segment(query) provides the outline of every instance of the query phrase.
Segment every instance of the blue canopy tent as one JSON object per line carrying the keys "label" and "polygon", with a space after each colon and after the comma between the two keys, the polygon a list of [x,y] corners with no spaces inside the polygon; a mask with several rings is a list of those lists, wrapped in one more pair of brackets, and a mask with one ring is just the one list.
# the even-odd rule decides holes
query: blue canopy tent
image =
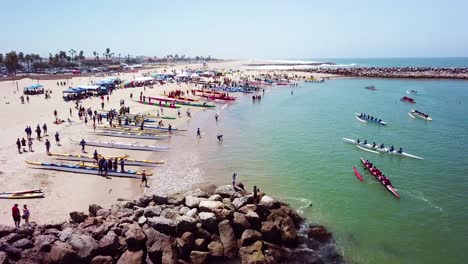
{"label": "blue canopy tent", "polygon": [[83,88],[79,87],[74,87],[76,88],[70,88],[68,89],[63,91],[63,98],[65,101],[72,100],[77,100],[81,99],[86,98],[87,94],[87,90]]}
{"label": "blue canopy tent", "polygon": [[29,85],[31,86],[24,87],[23,92],[25,94],[31,95],[32,94],[43,94],[44,92],[44,90],[43,85],[39,84],[32,84],[34,85]]}

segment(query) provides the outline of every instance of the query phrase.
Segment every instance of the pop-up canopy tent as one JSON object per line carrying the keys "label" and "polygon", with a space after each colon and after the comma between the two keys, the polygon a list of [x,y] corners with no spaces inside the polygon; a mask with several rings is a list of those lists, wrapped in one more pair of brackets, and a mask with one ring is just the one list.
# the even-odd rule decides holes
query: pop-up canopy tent
{"label": "pop-up canopy tent", "polygon": [[43,85],[39,84],[35,84],[28,86],[24,87],[23,93],[26,94],[43,94],[44,92],[44,90]]}

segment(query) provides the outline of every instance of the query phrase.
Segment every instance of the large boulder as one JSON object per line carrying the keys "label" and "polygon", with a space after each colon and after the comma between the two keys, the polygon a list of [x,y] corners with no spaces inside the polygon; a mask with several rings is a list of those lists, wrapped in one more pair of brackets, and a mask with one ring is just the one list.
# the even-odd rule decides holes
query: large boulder
{"label": "large boulder", "polygon": [[202,251],[206,251],[208,244],[209,241],[206,239],[202,238],[199,238],[195,239],[194,251],[195,250]]}
{"label": "large boulder", "polygon": [[121,256],[118,261],[117,264],[140,264],[144,262],[144,252],[143,250],[135,251],[126,250]]}
{"label": "large boulder", "polygon": [[35,239],[34,246],[40,251],[45,252],[49,252],[51,249],[52,245],[57,239],[55,236],[51,235],[38,235],[40,236],[36,236]]}
{"label": "large boulder", "polygon": [[28,238],[23,238],[16,241],[12,244],[13,246],[22,249],[26,249],[34,247],[32,241]]}
{"label": "large boulder", "polygon": [[307,234],[308,237],[314,239],[324,242],[330,239],[332,235],[331,233],[326,230],[326,228],[320,225],[316,226],[312,226],[308,229]]}
{"label": "large boulder", "polygon": [[243,197],[235,198],[232,202],[233,206],[234,204],[235,209],[239,209],[240,208],[248,203],[252,203],[253,199],[252,196],[241,196]]}
{"label": "large boulder", "polygon": [[162,210],[161,206],[149,206],[145,208],[144,211],[143,215],[148,218],[151,217],[160,216]]}
{"label": "large boulder", "polygon": [[8,256],[9,259],[17,261],[18,260],[21,258],[21,254],[22,250],[11,245],[6,243],[2,243],[1,245],[0,243],[0,251],[1,251],[5,252]]}
{"label": "large boulder", "polygon": [[85,221],[88,217],[85,213],[76,211],[74,211],[70,213],[70,218],[71,218],[73,222],[77,223],[81,223]]}
{"label": "large boulder", "polygon": [[217,257],[223,257],[224,255],[224,248],[222,243],[218,241],[213,241],[208,245],[208,249],[212,256]]}
{"label": "large boulder", "polygon": [[167,204],[168,200],[169,199],[165,196],[161,196],[161,195],[154,194],[152,198],[153,202],[155,202],[155,203],[160,205]]}
{"label": "large boulder", "polygon": [[250,211],[245,214],[246,219],[247,219],[254,229],[259,230],[261,226],[261,220],[259,216],[256,212],[252,211]]}
{"label": "large boulder", "polygon": [[16,228],[12,226],[4,225],[0,224],[0,238],[5,236],[16,231]]}
{"label": "large boulder", "polygon": [[220,201],[220,202],[224,199],[218,194],[213,194],[215,195],[211,195],[208,199],[210,201]]}
{"label": "large boulder", "polygon": [[96,250],[97,250],[98,246],[97,242],[90,236],[83,234],[73,234],[70,238],[68,242],[73,248],[77,253],[78,256],[82,259],[87,259],[92,256]]}
{"label": "large boulder", "polygon": [[202,212],[198,214],[198,216],[199,218],[203,228],[214,233],[217,231],[218,224],[216,216],[212,213],[208,212]]}
{"label": "large boulder", "polygon": [[216,201],[201,201],[199,205],[199,211],[202,212],[211,212],[216,209],[222,209],[224,208],[224,204],[222,202]]}
{"label": "large boulder", "polygon": [[175,220],[179,215],[179,211],[177,209],[171,208],[166,208],[162,210],[160,216],[168,219]]}
{"label": "large boulder", "polygon": [[101,209],[103,209],[102,207],[96,204],[91,204],[88,209],[90,216],[97,216],[97,212]]}
{"label": "large boulder", "polygon": [[252,244],[257,241],[262,239],[262,235],[260,232],[250,229],[248,229],[243,232],[243,233],[240,240],[240,245],[241,247],[248,246]]}
{"label": "large boulder", "polygon": [[181,205],[183,204],[185,200],[185,196],[183,194],[177,193],[168,197],[167,202],[169,204],[176,206]]}
{"label": "large boulder", "polygon": [[271,197],[267,195],[264,195],[261,199],[259,203],[261,205],[265,206],[270,209],[275,209],[279,208],[280,203]]}
{"label": "large boulder", "polygon": [[215,193],[218,194],[224,198],[229,198],[236,192],[233,187],[232,185],[225,185],[223,186],[218,186],[220,187],[216,188]]}
{"label": "large boulder", "polygon": [[208,198],[210,194],[208,192],[204,191],[199,188],[198,188],[194,190],[187,193],[187,194],[195,197],[204,198]]}
{"label": "large boulder", "polygon": [[222,245],[223,243],[224,251],[224,255],[230,258],[236,257],[238,249],[237,240],[233,229],[231,225],[229,220],[222,220],[218,225],[219,234]]}
{"label": "large boulder", "polygon": [[300,227],[299,226],[303,219],[292,209],[287,206],[284,205],[280,207],[281,208],[271,210],[271,211],[267,218],[268,221],[275,221],[276,218],[283,218],[290,217],[296,227]]}
{"label": "large boulder", "polygon": [[98,243],[98,250],[100,254],[109,254],[109,255],[116,251],[119,245],[118,238],[116,234],[111,231],[106,234],[106,235],[102,237]]}
{"label": "large boulder", "polygon": [[267,260],[264,255],[262,250],[263,246],[263,242],[261,241],[256,241],[256,242],[249,246],[243,247],[241,247],[239,253],[241,261],[242,264],[260,264],[267,263]]}
{"label": "large boulder", "polygon": [[128,229],[126,233],[126,239],[127,245],[129,250],[135,251],[146,248],[145,247],[146,241],[146,235],[143,230],[140,226],[136,224],[128,225]]}
{"label": "large boulder", "polygon": [[78,258],[77,254],[73,248],[70,244],[59,241],[56,241],[53,245],[48,256],[53,263],[60,263],[64,264],[73,263],[78,263]]}
{"label": "large boulder", "polygon": [[190,232],[185,232],[181,237],[176,239],[180,254],[184,259],[189,257],[190,256],[190,252],[193,250],[195,243],[195,236]]}
{"label": "large boulder", "polygon": [[4,252],[0,251],[0,264],[7,264],[8,258],[7,254]]}
{"label": "large boulder", "polygon": [[136,205],[140,207],[147,207],[150,203],[151,202],[152,202],[153,197],[149,196],[143,196],[141,197],[137,200]]}
{"label": "large boulder", "polygon": [[177,226],[177,231],[179,234],[183,234],[185,232],[195,232],[197,228],[196,226],[197,222],[196,220],[190,217],[183,215],[176,218],[175,222]]}
{"label": "large boulder", "polygon": [[164,263],[173,264],[177,263],[178,259],[176,241],[174,238],[159,232],[151,228],[145,230],[148,237],[148,242],[147,246],[148,250],[148,256],[150,260],[154,263]]}
{"label": "large boulder", "polygon": [[272,221],[266,221],[262,223],[261,229],[260,231],[265,241],[276,244],[280,244],[281,242],[281,232],[279,227]]}
{"label": "large boulder", "polygon": [[168,235],[173,237],[176,233],[176,225],[174,221],[173,220],[162,217],[151,217],[153,218],[148,218],[148,225],[158,231]]}
{"label": "large boulder", "polygon": [[285,217],[281,222],[281,228],[282,240],[283,244],[289,247],[293,247],[297,245],[298,239],[297,232],[294,224],[291,218],[289,217]]}
{"label": "large boulder", "polygon": [[[286,249],[278,245],[266,242],[264,242],[264,254],[265,254],[271,259],[273,259],[274,263],[280,263],[285,261],[289,259],[289,251]],[[271,260],[270,263],[272,262]]]}
{"label": "large boulder", "polygon": [[197,218],[198,214],[198,212],[197,208],[192,208],[194,209],[191,209],[185,213],[185,215],[190,217],[193,218]]}
{"label": "large boulder", "polygon": [[207,263],[209,256],[209,252],[196,251],[192,251],[190,254],[190,260],[192,264],[203,264]]}
{"label": "large boulder", "polygon": [[236,212],[234,212],[233,215],[233,227],[237,236],[240,237],[244,231],[244,230],[252,228],[250,223],[245,216],[246,215]]}
{"label": "large boulder", "polygon": [[106,209],[100,209],[96,212],[96,216],[101,216],[99,217],[107,218],[109,215],[110,217],[111,211],[112,210]]}
{"label": "large boulder", "polygon": [[91,264],[113,264],[114,262],[112,257],[110,256],[104,256],[100,255],[95,257],[91,260]]}
{"label": "large boulder", "polygon": [[206,200],[206,198],[201,198],[189,195],[185,197],[185,205],[190,208],[197,208],[199,205],[201,201]]}

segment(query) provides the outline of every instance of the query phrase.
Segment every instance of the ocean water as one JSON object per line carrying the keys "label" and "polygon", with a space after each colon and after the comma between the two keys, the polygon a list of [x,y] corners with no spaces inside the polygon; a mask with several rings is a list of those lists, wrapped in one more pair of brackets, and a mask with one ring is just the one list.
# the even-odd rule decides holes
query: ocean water
{"label": "ocean water", "polygon": [[[174,166],[162,174],[166,179],[160,185],[180,187],[173,179],[179,168],[189,183],[199,180],[229,185],[233,171],[238,173],[238,179],[250,188],[255,185],[268,194],[290,203],[312,222],[324,225],[334,233],[337,244],[345,259],[352,263],[463,263],[468,242],[468,152],[468,81],[430,80],[341,79],[319,84],[305,83],[297,87],[274,87],[267,89],[261,103],[253,103],[250,96],[241,94],[236,102],[221,107],[219,123],[214,121],[214,111],[207,111],[201,114],[198,121],[192,121],[185,136],[181,136],[185,153],[177,157]],[[421,160],[366,152],[342,141],[343,137],[366,139],[402,148],[407,152],[425,158]],[[360,164],[359,157],[369,159],[389,177],[401,196],[399,201],[379,184]],[[381,118],[390,125],[384,127],[360,122],[354,117],[354,112],[364,112]],[[407,113],[412,107],[428,113],[434,118],[432,122],[411,118]],[[398,100],[410,89],[416,89],[421,94],[414,97],[417,103],[413,106]],[[362,184],[353,174],[354,164],[365,178]],[[197,126],[203,133],[203,139],[194,139]],[[363,88],[373,84],[378,90],[373,92]],[[216,134],[224,134],[224,142],[217,142]]]}
{"label": "ocean water", "polygon": [[440,57],[442,58],[338,58],[316,59],[309,59],[308,61],[334,62],[338,65],[331,67],[468,67],[468,58],[464,57],[458,57],[446,58]]}

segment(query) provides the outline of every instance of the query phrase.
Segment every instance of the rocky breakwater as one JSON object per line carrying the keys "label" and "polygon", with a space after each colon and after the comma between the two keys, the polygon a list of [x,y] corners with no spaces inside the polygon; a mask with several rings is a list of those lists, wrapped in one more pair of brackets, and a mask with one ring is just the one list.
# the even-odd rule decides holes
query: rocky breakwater
{"label": "rocky breakwater", "polygon": [[152,263],[224,263],[228,260],[232,263],[342,263],[342,259],[336,252],[330,233],[323,226],[310,226],[305,224],[304,219],[288,206],[266,195],[262,196],[258,205],[254,204],[253,195],[242,192],[234,192],[232,186],[210,187],[193,190],[185,194],[175,194],[167,197],[158,195],[144,196],[136,200],[122,202],[109,209],[104,209],[97,205],[89,205],[89,213],[77,212],[70,213],[71,221],[46,225],[37,225],[33,223],[17,228],[0,224],[0,264],[11,263],[91,263],[96,264],[115,263],[119,264]]}
{"label": "rocky breakwater", "polygon": [[350,68],[317,68],[296,70],[294,71],[299,71],[313,73],[321,73],[344,76],[351,77],[362,77],[385,78],[410,78],[433,79],[468,79],[468,68],[449,68],[427,67],[352,67]]}

